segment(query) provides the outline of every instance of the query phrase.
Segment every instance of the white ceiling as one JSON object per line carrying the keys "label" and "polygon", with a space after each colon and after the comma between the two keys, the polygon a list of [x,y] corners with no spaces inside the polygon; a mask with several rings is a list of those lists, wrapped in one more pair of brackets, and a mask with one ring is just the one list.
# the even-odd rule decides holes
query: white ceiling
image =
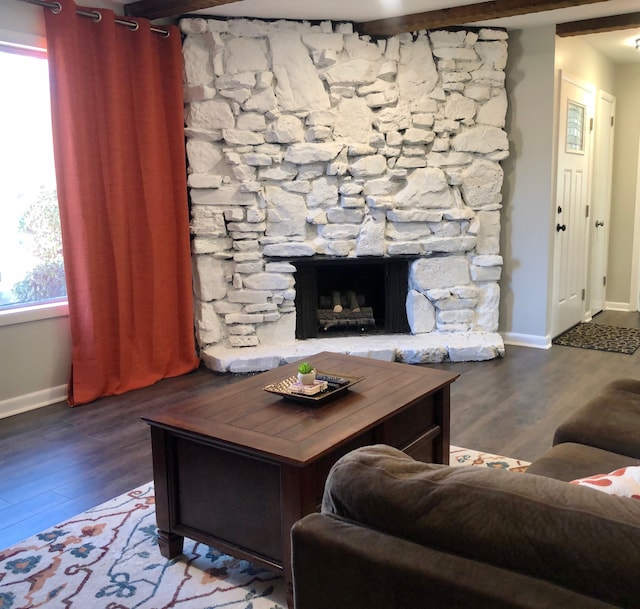
{"label": "white ceiling", "polygon": [[597,34],[593,34],[583,37],[586,41],[616,63],[640,63],[640,50],[636,50],[635,45],[635,40],[640,38],[640,29],[633,29],[614,32],[609,32]]}
{"label": "white ceiling", "polygon": [[[478,0],[325,0],[313,2],[309,0],[241,0],[236,2],[197,12],[210,15],[274,19],[284,18],[291,19],[349,21],[359,22],[417,13],[474,3]],[[608,0],[586,5],[470,24],[474,26],[486,25],[517,29],[640,11],[640,0]],[[584,39],[616,63],[640,63],[640,51],[635,50],[635,39],[640,37],[640,28],[621,31],[588,35]]]}

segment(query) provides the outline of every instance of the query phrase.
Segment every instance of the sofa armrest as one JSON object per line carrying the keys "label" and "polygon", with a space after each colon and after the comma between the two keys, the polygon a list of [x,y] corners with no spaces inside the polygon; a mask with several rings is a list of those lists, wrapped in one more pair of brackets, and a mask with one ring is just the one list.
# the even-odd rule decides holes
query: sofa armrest
{"label": "sofa armrest", "polygon": [[582,594],[627,607],[640,607],[640,580],[638,576],[640,537],[640,500],[611,496],[599,491],[539,476],[485,468],[448,466],[418,462],[394,448],[379,445],[357,449],[341,458],[330,471],[325,487],[322,511],[437,550],[551,582]]}
{"label": "sofa armrest", "polygon": [[640,381],[633,379],[619,379],[608,384],[593,398],[562,423],[556,430],[552,444],[570,443],[583,444],[633,458],[640,458]]}
{"label": "sofa armrest", "polygon": [[292,561],[295,609],[443,609],[557,609],[561,607],[579,607],[583,609],[611,609],[615,606],[565,589],[547,582],[446,553],[327,515],[311,514],[295,524],[292,530]]}

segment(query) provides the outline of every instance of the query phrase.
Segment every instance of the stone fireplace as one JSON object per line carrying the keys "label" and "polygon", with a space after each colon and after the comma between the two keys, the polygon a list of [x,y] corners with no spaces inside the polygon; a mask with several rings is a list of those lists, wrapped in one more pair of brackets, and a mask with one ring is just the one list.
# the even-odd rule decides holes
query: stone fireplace
{"label": "stone fireplace", "polygon": [[374,40],[354,33],[352,24],[186,18],[180,23],[184,38],[187,158],[191,205],[196,330],[202,360],[214,370],[239,372],[264,370],[326,349],[414,363],[490,359],[504,355],[503,341],[497,332],[501,259],[499,245],[502,174],[500,163],[509,153],[504,127],[507,101],[503,78],[507,54],[506,31],[490,29],[421,32]]}

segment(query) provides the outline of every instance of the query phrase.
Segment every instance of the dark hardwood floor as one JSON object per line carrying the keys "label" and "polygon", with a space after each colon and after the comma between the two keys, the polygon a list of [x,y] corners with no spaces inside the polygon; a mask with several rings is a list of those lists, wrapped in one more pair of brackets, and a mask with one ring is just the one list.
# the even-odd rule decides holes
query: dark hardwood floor
{"label": "dark hardwood floor", "polygon": [[[0,420],[0,550],[5,547],[152,479],[149,429],[140,417],[182,397],[239,380],[243,376],[215,373],[202,368],[188,375],[162,381],[151,387],[120,396],[101,399],[91,404],[72,408],[62,403]],[[607,381],[621,377],[640,377],[640,349],[633,356],[556,346],[547,350],[507,346],[505,358],[486,362],[447,363],[432,366],[457,372],[461,377],[452,385],[452,444],[532,460],[550,447],[554,428],[570,413],[582,405]],[[640,328],[640,313],[604,312],[594,318],[595,323]]]}

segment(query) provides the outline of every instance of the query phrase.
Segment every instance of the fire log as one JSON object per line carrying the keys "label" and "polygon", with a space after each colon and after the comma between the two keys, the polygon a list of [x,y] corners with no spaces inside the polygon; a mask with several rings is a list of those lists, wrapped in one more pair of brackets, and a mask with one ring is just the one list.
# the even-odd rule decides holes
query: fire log
{"label": "fire log", "polygon": [[338,313],[342,312],[343,308],[341,302],[341,296],[339,291],[334,291],[332,292],[333,304],[333,312]]}
{"label": "fire log", "polygon": [[347,298],[349,302],[349,308],[355,313],[359,312],[361,311],[355,292],[351,290],[347,292]]}

